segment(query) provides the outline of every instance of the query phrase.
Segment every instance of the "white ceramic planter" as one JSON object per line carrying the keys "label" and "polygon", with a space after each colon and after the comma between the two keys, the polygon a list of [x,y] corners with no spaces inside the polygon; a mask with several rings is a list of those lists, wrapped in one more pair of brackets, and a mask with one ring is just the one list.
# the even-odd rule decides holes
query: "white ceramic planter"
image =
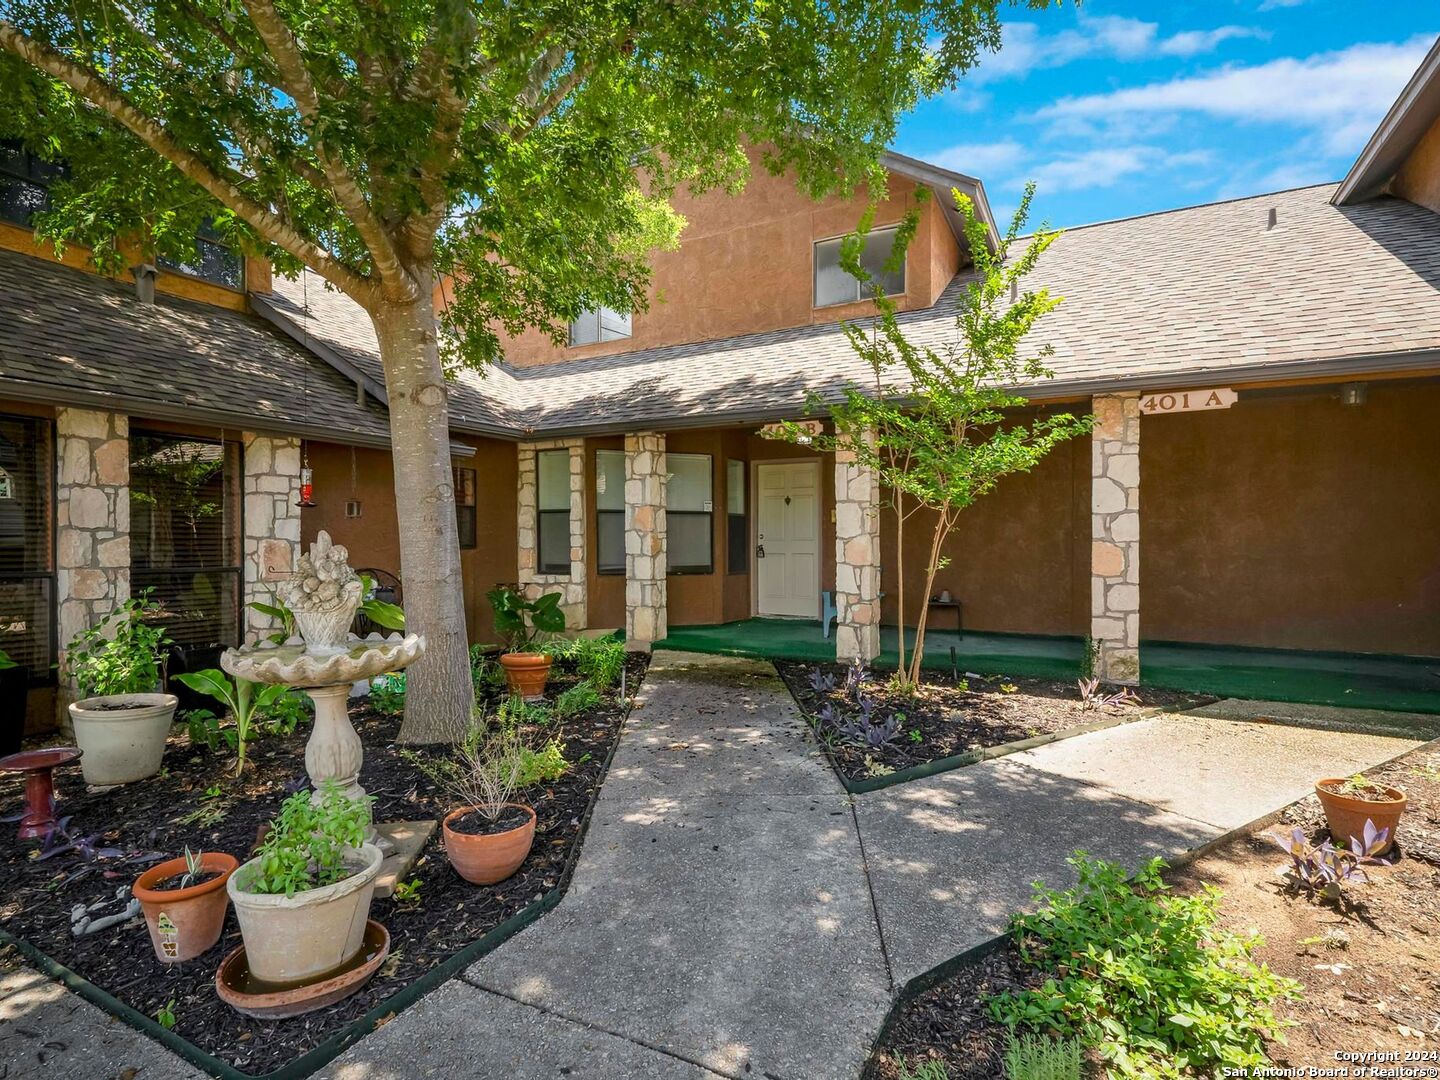
{"label": "white ceramic planter", "polygon": [[[74,730],[76,743],[83,752],[80,764],[85,781],[90,785],[105,786],[134,782],[156,774],[161,766],[167,738],[179,700],[173,694],[141,693],[87,698],[70,704],[68,710]],[[134,704],[129,709],[97,708],[109,704]]]}
{"label": "white ceramic planter", "polygon": [[299,984],[330,971],[347,962],[361,950],[375,885],[384,858],[379,848],[368,843],[346,855],[364,868],[338,883],[290,895],[249,893],[245,888],[256,871],[258,860],[247,861],[230,878],[226,885],[238,919],[251,975],[266,982]]}

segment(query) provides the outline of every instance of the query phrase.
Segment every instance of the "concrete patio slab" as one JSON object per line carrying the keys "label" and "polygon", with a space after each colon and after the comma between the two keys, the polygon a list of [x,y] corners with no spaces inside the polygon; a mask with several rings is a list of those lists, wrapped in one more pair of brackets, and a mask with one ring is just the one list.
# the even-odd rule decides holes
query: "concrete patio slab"
{"label": "concrete patio slab", "polygon": [[1173,857],[1211,841],[1222,832],[1217,827],[1117,795],[1094,785],[1016,765],[1014,756],[855,797],[856,812],[865,845],[868,869],[894,980],[898,987],[1005,931],[1010,914],[1030,905],[1032,881],[1042,880],[1055,887],[1072,884],[1076,876],[1064,860],[1076,849],[1136,867],[1155,855]]}
{"label": "concrete patio slab", "polygon": [[631,1041],[572,1022],[459,981],[451,981],[352,1048],[317,1075],[325,1080],[408,1080],[466,1078],[478,1080],[555,1080],[566,1077],[588,1080],[714,1080],[717,1074]]}
{"label": "concrete patio slab", "polygon": [[1187,715],[1269,723],[1282,723],[1341,732],[1366,734],[1427,741],[1440,737],[1440,715],[1371,709],[1357,709],[1233,698],[1228,698],[1188,711]]}
{"label": "concrete patio slab", "polygon": [[105,1013],[9,954],[0,955],[0,1077],[44,1077],[48,1080],[102,1080],[127,1075],[139,1080],[200,1080],[204,1074],[150,1038]]}
{"label": "concrete patio slab", "polygon": [[1271,723],[1254,723],[1187,714],[1162,716],[1052,744],[1010,757],[1009,762],[1056,776],[1096,785],[1110,792],[1228,830],[1240,827],[1312,792],[1314,780],[1323,775],[1345,776],[1388,760],[1420,744],[1418,740]]}
{"label": "concrete patio slab", "polygon": [[603,797],[627,799],[636,791],[678,786],[687,791],[701,790],[710,793],[832,794],[843,790],[816,746],[806,740],[807,726],[772,664],[734,658],[656,651],[607,779]]}

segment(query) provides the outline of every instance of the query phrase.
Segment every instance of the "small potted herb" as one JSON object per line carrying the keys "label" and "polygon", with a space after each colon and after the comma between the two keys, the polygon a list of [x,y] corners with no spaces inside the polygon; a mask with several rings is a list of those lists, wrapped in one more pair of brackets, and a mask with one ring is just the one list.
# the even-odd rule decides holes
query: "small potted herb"
{"label": "small potted herb", "polygon": [[525,747],[515,727],[503,725],[488,733],[478,724],[454,754],[453,767],[439,774],[462,805],[445,817],[442,827],[447,857],[461,877],[474,884],[491,885],[510,877],[523,864],[533,845],[537,817],[531,807],[512,801],[526,770]]}
{"label": "small potted herb", "polygon": [[497,633],[505,643],[507,649],[500,657],[511,692],[531,701],[542,699],[553,659],[547,653],[533,648],[541,635],[560,634],[565,628],[565,615],[560,606],[561,594],[549,593],[530,601],[514,589],[502,585],[486,593],[494,613],[494,625]]}
{"label": "small potted herb", "polygon": [[160,611],[146,595],[123,602],[94,626],[77,635],[68,645],[65,669],[77,684],[82,697],[67,708],[82,755],[81,767],[86,782],[93,785],[115,785],[143,779],[160,771],[167,736],[179,700],[173,695],[160,692],[162,676],[161,655],[170,642],[163,628],[152,623]]}
{"label": "small potted herb", "polygon": [[1315,790],[1324,810],[1332,840],[1339,845],[1348,844],[1351,838],[1365,836],[1367,822],[1373,822],[1373,828],[1386,833],[1388,839],[1384,846],[1371,854],[1384,855],[1393,846],[1399,822],[1407,806],[1406,794],[1402,789],[1374,782],[1359,773],[1349,778],[1325,778],[1316,782]]}
{"label": "small potted herb", "polygon": [[286,800],[254,857],[231,875],[226,886],[236,911],[251,976],[264,982],[297,985],[312,981],[353,959],[362,949],[375,881],[384,858],[378,846],[365,842],[370,810],[364,801],[351,799],[332,781],[327,781],[317,799],[302,790]]}
{"label": "small potted herb", "polygon": [[239,862],[232,856],[221,852],[192,853],[187,846],[184,856],[155,865],[140,875],[134,883],[132,894],[141,904],[157,957],[163,964],[189,960],[207,951],[219,941],[229,901],[225,886]]}

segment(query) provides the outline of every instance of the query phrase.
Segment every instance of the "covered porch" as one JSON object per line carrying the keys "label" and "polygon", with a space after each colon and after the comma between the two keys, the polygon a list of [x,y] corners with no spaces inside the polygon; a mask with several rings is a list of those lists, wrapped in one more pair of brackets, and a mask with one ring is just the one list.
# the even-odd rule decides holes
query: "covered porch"
{"label": "covered porch", "polygon": [[[1142,641],[1142,695],[1144,686],[1251,699],[1353,708],[1440,714],[1440,663],[1428,658],[1381,654],[1266,649],[1207,644]],[[1078,637],[1019,634],[929,629],[924,666],[930,670],[963,672],[1072,680],[1080,678],[1085,643]],[[703,653],[820,663],[835,661],[835,634],[826,639],[817,620],[753,618],[721,624],[673,627],[657,647]],[[880,630],[881,651],[873,666],[881,670],[896,663],[896,627],[887,625]],[[907,629],[907,643],[913,642],[913,629]]]}

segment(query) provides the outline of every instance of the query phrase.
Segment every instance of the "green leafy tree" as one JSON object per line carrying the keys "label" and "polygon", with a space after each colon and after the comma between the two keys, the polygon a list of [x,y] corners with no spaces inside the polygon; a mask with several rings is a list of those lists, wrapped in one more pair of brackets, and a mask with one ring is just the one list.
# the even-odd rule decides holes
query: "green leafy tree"
{"label": "green leafy tree", "polygon": [[[933,348],[917,346],[907,339],[893,303],[874,289],[878,313],[871,324],[845,324],[850,347],[868,364],[874,380],[868,385],[847,387],[842,400],[832,403],[813,396],[809,407],[830,412],[834,431],[816,436],[795,423],[785,425],[780,435],[833,452],[849,452],[858,466],[874,469],[894,512],[899,625],[899,679],[911,686],[919,681],[924,652],[928,606],[920,604],[913,648],[907,652],[903,629],[906,625],[904,539],[907,522],[925,512],[933,519],[920,596],[931,596],[937,573],[947,565],[946,545],[962,513],[1009,475],[1030,470],[1059,443],[1089,432],[1094,418],[1059,412],[1018,423],[1012,411],[1029,403],[1018,389],[1054,376],[1043,360],[1054,350],[1027,340],[1039,320],[1061,302],[1045,289],[1023,289],[1023,282],[1058,234],[1040,228],[1013,260],[1009,254],[1026,222],[1034,189],[1030,184],[1005,234],[994,241],[966,195],[955,191],[973,264],[972,278],[958,299],[956,343]],[[859,263],[864,223],[842,246],[842,265],[863,281],[869,278]],[[912,230],[900,229],[890,260],[898,264]]]}
{"label": "green leafy tree", "polygon": [[[481,364],[498,356],[502,335],[541,326],[559,342],[570,319],[596,304],[632,311],[645,307],[649,250],[676,241],[681,223],[666,199],[680,185],[696,190],[744,183],[747,143],[763,147],[766,168],[791,171],[812,195],[883,181],[876,164],[901,112],[949,85],[1000,39],[996,0],[717,0],[709,3],[572,0],[508,3],[263,0],[0,0],[0,134],[21,136],[40,156],[69,165],[38,225],[45,237],[89,245],[102,267],[122,269],[124,237],[159,255],[188,260],[201,227],[293,274],[306,266],[358,303],[373,320],[386,376],[406,595],[427,653],[411,670],[412,697],[400,738],[419,743],[460,737],[471,709],[443,362]],[[449,301],[437,327],[437,283]]]}

